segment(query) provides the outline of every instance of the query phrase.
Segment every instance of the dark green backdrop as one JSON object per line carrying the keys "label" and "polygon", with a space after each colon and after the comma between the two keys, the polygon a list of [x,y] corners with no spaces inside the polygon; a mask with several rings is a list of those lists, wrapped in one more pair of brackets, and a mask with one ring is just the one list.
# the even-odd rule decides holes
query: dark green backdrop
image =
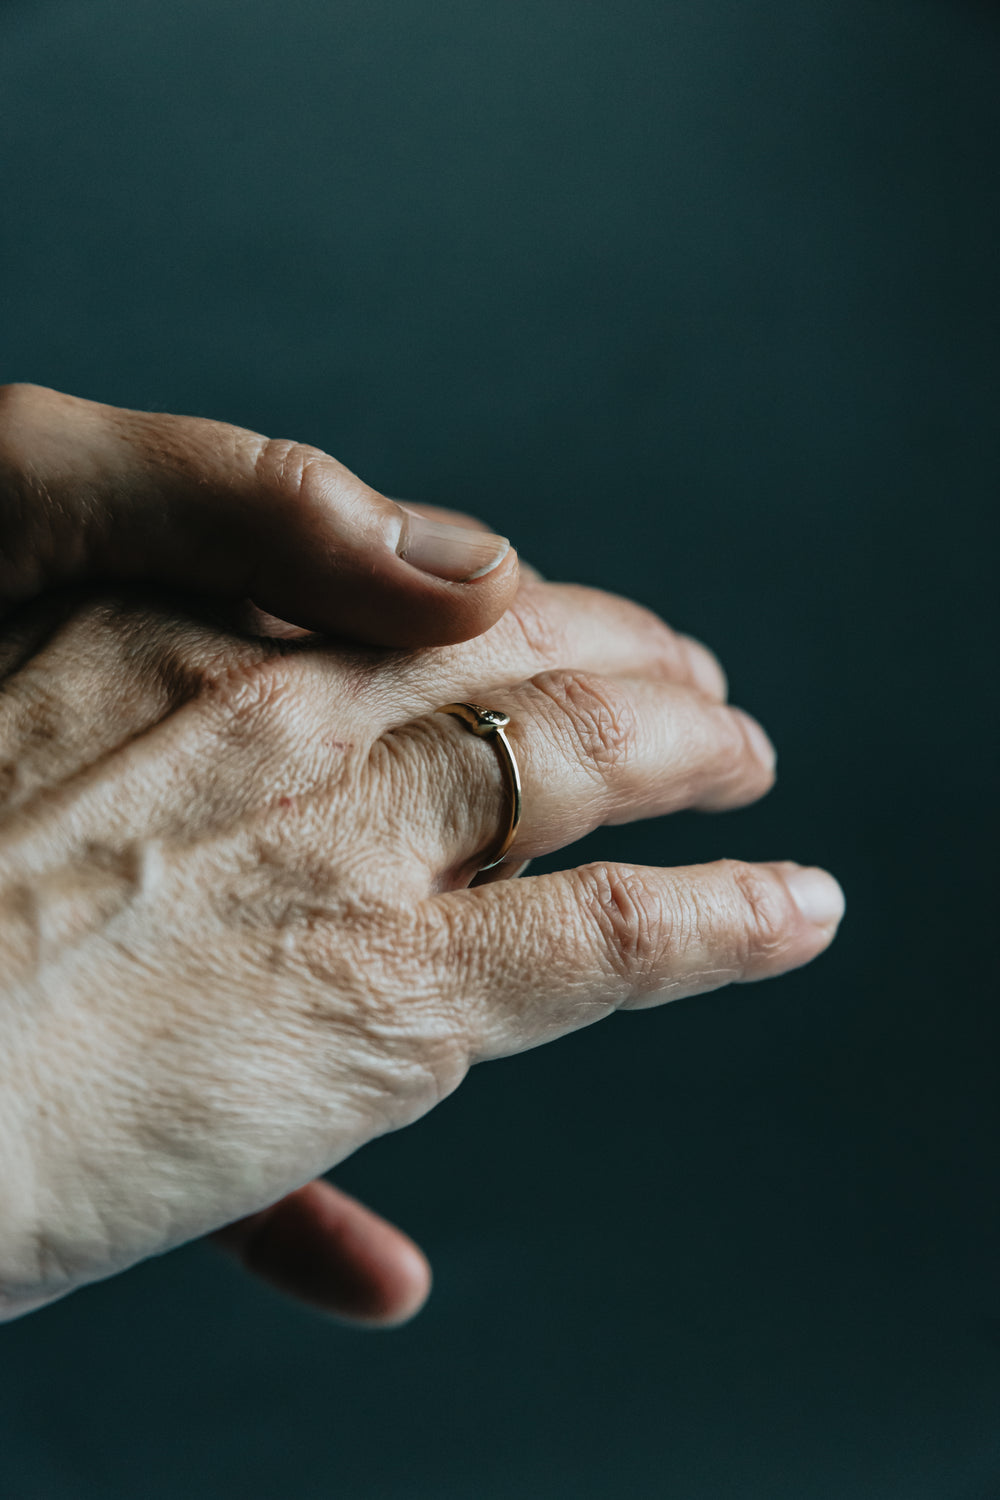
{"label": "dark green backdrop", "polygon": [[0,373],[128,405],[210,414],[326,446],[384,491],[473,509],[504,529],[548,576],[583,579],[634,595],[719,649],[739,700],[763,718],[780,747],[781,783],[760,808],[718,819],[681,818],[597,835],[585,850],[665,864],[732,854],[823,861],[843,878],[849,914],[833,952],[799,975],[613,1021],[526,1057],[479,1069],[430,1119],[348,1161],[336,1177],[416,1233],[438,1271],[429,1309],[405,1332],[367,1336],[312,1319],[194,1246],[0,1331],[0,1489],[13,1500],[320,1500],[605,1500],[990,1500],[1000,1494],[1000,1289],[994,883],[997,841],[988,816],[996,744],[995,581],[986,535],[997,498],[999,13],[974,0],[4,0],[0,12]]}

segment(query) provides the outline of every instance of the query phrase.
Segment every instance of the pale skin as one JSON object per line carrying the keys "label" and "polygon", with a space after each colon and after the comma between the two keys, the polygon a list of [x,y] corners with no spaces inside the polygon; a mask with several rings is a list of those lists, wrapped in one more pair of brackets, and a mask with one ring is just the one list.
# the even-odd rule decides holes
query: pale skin
{"label": "pale skin", "polygon": [[[318,1177],[373,1137],[411,1123],[456,1088],[472,1065],[552,1040],[613,1013],[782,973],[814,958],[833,938],[844,904],[832,876],[793,864],[726,861],[681,869],[592,865],[541,876],[502,877],[597,827],[694,807],[718,811],[752,802],[773,784],[774,754],[761,726],[726,701],[725,677],[711,653],[633,603],[597,591],[542,582],[476,530],[481,566],[491,547],[500,560],[474,577],[426,575],[398,558],[399,513],[325,455],[281,444],[283,478],[257,472],[264,439],[221,424],[122,413],[20,388],[0,411],[0,499],[7,500],[2,585],[9,615],[0,643],[0,1316],[13,1317],[161,1251],[213,1231],[252,1268],[328,1310],[378,1323],[411,1316],[428,1292],[428,1265],[408,1238]],[[504,777],[492,748],[434,709],[457,698],[505,710],[524,783],[524,817],[508,861],[472,885],[503,821]],[[274,505],[296,536],[360,514],[323,552],[344,590],[325,589],[287,538],[275,558]],[[211,617],[187,595],[61,592],[24,603],[48,585],[98,574],[217,594]],[[232,603],[246,594],[287,618],[379,647],[284,630],[263,614],[235,626]],[[186,544],[143,551],[141,507],[154,501]],[[388,563],[362,555],[380,526],[389,536]],[[374,626],[362,579],[387,601]]]}

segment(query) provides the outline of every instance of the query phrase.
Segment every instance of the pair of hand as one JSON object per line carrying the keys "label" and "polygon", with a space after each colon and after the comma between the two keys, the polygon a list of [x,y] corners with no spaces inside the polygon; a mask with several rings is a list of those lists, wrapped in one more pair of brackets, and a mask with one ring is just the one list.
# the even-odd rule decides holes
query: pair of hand
{"label": "pair of hand", "polygon": [[[831,876],[791,864],[722,863],[674,870],[595,865],[550,875],[472,884],[501,820],[503,782],[491,749],[434,709],[456,698],[505,709],[525,784],[525,814],[506,869],[571,842],[596,826],[692,807],[722,809],[758,798],[773,781],[773,751],[760,725],[725,702],[725,679],[712,654],[626,600],[521,574],[508,544],[463,519],[401,511],[320,452],[210,422],[117,411],[18,386],[0,396],[0,597],[10,615],[0,646],[0,1312],[11,1317],[194,1236],[214,1232],[254,1270],[332,1311],[376,1322],[396,1322],[416,1311],[430,1286],[427,1264],[408,1238],[315,1176],[379,1134],[415,1120],[459,1084],[472,1062],[513,1053],[627,1008],[782,972],[815,956],[834,936],[843,900]],[[145,584],[142,598],[51,591],[85,579]],[[246,596],[267,613],[236,622]]]}

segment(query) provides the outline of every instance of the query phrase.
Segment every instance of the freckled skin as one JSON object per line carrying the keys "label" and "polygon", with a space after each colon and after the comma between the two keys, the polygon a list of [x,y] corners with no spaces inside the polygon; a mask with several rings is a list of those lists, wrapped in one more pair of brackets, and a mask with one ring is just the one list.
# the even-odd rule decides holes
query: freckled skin
{"label": "freckled skin", "polygon": [[738,806],[763,794],[774,776],[770,746],[722,701],[723,680],[708,654],[626,600],[527,578],[511,611],[476,641],[419,652],[337,646],[318,636],[254,637],[196,617],[179,598],[141,604],[124,597],[40,602],[12,623],[0,699],[0,1315],[13,1316],[187,1239],[218,1230],[233,1251],[283,1285],[298,1277],[322,1305],[325,1254],[340,1245],[344,1307],[378,1321],[407,1315],[426,1293],[426,1267],[400,1235],[391,1275],[376,1270],[389,1226],[313,1179],[373,1137],[412,1122],[456,1087],[472,1062],[534,1045],[623,1008],[779,972],[814,956],[832,937],[837,917],[808,922],[790,894],[793,866],[718,864],[677,871],[590,867],[557,875],[470,885],[502,819],[505,781],[492,749],[434,710],[446,701],[474,701],[506,711],[525,786],[525,814],[508,870],[601,824],[694,806]]}

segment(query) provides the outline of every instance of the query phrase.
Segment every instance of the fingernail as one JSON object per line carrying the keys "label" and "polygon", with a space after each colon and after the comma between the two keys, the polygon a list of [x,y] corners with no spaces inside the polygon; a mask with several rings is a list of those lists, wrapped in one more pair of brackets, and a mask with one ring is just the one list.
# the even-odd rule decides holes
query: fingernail
{"label": "fingernail", "polygon": [[810,922],[819,927],[835,927],[840,921],[845,911],[845,900],[840,884],[827,872],[818,868],[800,868],[784,872],[784,876],[788,889],[801,913]]}
{"label": "fingernail", "polygon": [[407,509],[396,553],[411,565],[433,576],[451,581],[469,582],[484,576],[498,566],[510,551],[510,542],[505,538],[475,529],[452,525],[425,517]]}

